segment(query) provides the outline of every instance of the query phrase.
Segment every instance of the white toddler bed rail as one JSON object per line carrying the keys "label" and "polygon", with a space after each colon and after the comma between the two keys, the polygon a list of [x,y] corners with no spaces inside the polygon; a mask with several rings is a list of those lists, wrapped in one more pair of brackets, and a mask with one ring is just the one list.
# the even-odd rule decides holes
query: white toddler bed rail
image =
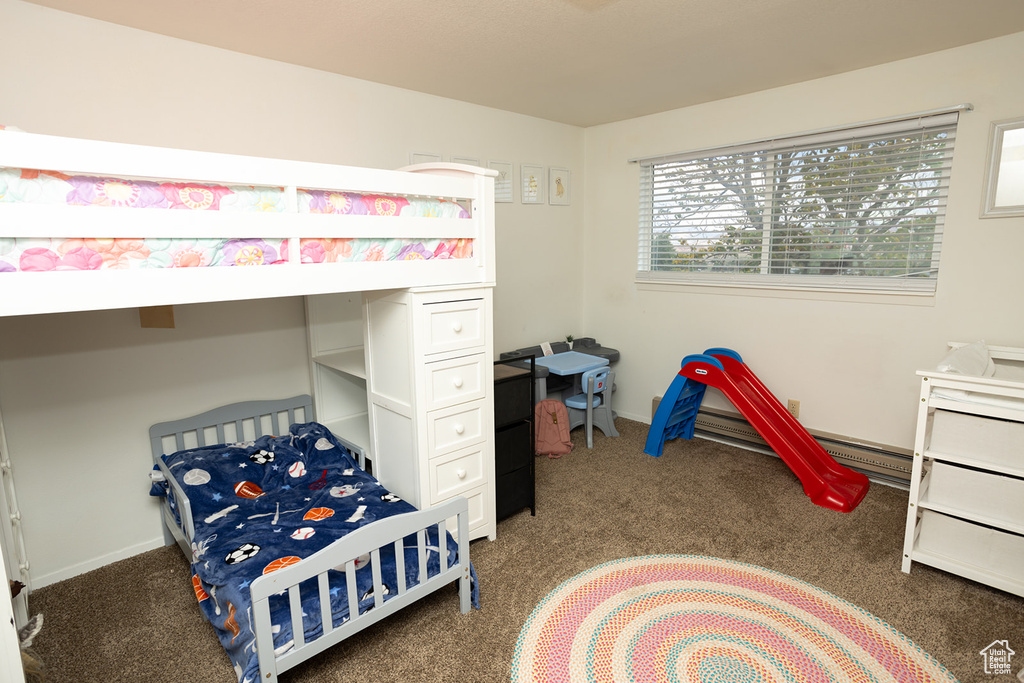
{"label": "white toddler bed rail", "polygon": [[917,371],[921,379],[911,487],[909,496],[902,570],[910,574],[913,562],[920,562],[1024,597],[1024,348],[950,342],[951,353],[937,369]]}
{"label": "white toddler bed rail", "polygon": [[[0,217],[0,258],[14,249],[18,240],[35,246],[39,240],[98,243],[185,240],[274,241],[276,266],[241,267],[133,267],[147,261],[131,250],[111,268],[71,269],[98,265],[100,246],[73,264],[65,258],[43,272],[0,272],[0,316],[162,305],[439,285],[494,284],[494,171],[458,164],[423,164],[396,171],[181,150],[24,133],[0,128],[0,174]],[[129,194],[135,192],[197,185],[218,191],[232,189],[255,193],[250,206],[174,202],[172,209],[155,209]],[[408,247],[396,258],[394,246],[383,261],[377,251],[361,253],[356,260],[320,259],[307,247],[309,242],[372,241]],[[340,214],[330,202],[348,193],[373,198],[402,198],[419,207],[417,211],[396,213],[394,201],[362,215]],[[63,182],[96,181],[101,196],[103,180],[112,180],[119,195],[102,196],[87,206],[78,193],[53,189]],[[309,197],[317,195],[330,211],[308,212]],[[452,216],[453,201],[468,211],[469,217]],[[425,240],[441,249],[407,249]],[[11,264],[0,263],[0,271],[11,271]],[[434,201],[434,209],[416,203]],[[29,270],[39,271],[37,259]]]}
{"label": "white toddler bed rail", "polygon": [[[276,681],[277,672],[285,671],[437,590],[458,581],[461,613],[466,614],[470,609],[470,566],[468,560],[468,501],[459,497],[429,509],[382,519],[352,533],[316,554],[300,562],[257,579],[250,588],[253,602],[257,649],[262,681]],[[459,559],[453,566],[446,566],[446,555],[440,552],[441,572],[427,578],[426,529],[436,525],[440,538],[446,538],[446,519],[458,515]],[[298,584],[312,577],[317,577],[321,605],[328,606],[321,616],[324,635],[304,643]],[[288,591],[295,642],[292,648],[282,654],[275,654],[271,622],[269,598],[283,591]],[[347,579],[347,599],[350,618],[335,629],[332,624],[327,571],[344,565]],[[354,580],[356,558],[369,553],[374,587],[374,607],[360,614],[358,610],[359,599]],[[380,549],[393,542],[398,563],[397,576],[399,581],[396,593],[384,602],[380,565]],[[420,582],[408,588],[404,581],[403,539],[411,534],[416,534]]]}
{"label": "white toddler bed rail", "polygon": [[[461,496],[429,509],[383,518],[353,532],[303,560],[256,579],[250,587],[261,681],[276,682],[278,675],[437,590],[457,582],[461,613],[466,614],[471,609],[471,575],[468,537],[468,501]],[[186,493],[167,469],[161,457],[165,452],[256,438],[266,434],[286,434],[290,423],[313,419],[312,400],[308,394],[286,399],[240,402],[190,417],[154,425],[150,432],[154,460],[179,503],[180,523],[167,505],[163,505],[165,524],[191,563],[193,556],[194,527]],[[322,611],[319,616],[323,635],[305,642],[299,584],[315,577]],[[275,651],[271,620],[270,597],[287,591],[294,642],[282,652]],[[427,576],[427,530],[436,527],[439,539],[445,539],[447,530],[457,534],[458,559],[449,566],[445,553],[439,553],[440,565],[438,573]],[[328,571],[345,567],[349,618],[335,628],[332,617]],[[373,583],[374,606],[360,614],[355,579],[355,561],[369,554]],[[397,588],[385,602],[380,565],[380,551],[393,544],[396,561]],[[419,582],[409,588],[405,580],[404,539],[415,535]],[[355,454],[360,466],[365,467],[365,456],[360,448],[338,437],[339,441]]]}

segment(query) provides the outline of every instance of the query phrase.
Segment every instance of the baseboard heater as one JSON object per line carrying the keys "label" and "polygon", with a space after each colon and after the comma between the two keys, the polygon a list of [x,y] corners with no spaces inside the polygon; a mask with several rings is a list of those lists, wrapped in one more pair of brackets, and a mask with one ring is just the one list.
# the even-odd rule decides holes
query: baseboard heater
{"label": "baseboard heater", "polygon": [[[846,437],[808,429],[808,431],[835,460],[842,465],[862,472],[871,478],[899,485],[908,485],[911,477],[912,452],[890,446],[854,441]],[[694,434],[701,437],[772,455],[776,454],[753,427],[739,414],[713,408],[701,407],[697,415]],[[653,408],[656,412],[659,398],[655,398]]]}

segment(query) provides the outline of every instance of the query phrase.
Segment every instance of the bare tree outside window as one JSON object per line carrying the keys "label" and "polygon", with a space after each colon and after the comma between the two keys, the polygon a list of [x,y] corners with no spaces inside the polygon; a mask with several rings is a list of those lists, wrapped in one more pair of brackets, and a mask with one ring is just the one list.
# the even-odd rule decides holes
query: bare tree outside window
{"label": "bare tree outside window", "polygon": [[915,119],[905,132],[889,125],[828,135],[831,139],[789,139],[783,148],[769,142],[701,154],[642,162],[640,278],[651,279],[784,283],[795,286],[933,290],[937,272],[956,121],[956,114],[932,117],[924,127]]}

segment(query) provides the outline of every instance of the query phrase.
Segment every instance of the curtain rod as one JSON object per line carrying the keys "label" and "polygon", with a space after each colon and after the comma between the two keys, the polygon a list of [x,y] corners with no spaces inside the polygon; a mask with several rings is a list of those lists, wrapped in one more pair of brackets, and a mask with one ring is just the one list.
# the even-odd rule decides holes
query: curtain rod
{"label": "curtain rod", "polygon": [[958,105],[885,118],[881,118],[842,126],[818,129],[749,141],[672,153],[652,155],[628,159],[628,163],[634,163],[664,157],[699,154],[727,149],[769,141],[781,141],[846,129],[852,129],[861,127],[891,123],[928,116],[957,112],[967,112],[972,111],[974,107],[971,103],[964,103]]}

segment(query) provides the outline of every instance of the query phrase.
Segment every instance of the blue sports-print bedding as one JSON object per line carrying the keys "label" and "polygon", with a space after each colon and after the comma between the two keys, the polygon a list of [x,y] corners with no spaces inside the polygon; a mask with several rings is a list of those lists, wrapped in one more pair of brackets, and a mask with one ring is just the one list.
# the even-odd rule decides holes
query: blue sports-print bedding
{"label": "blue sports-print bedding", "polygon": [[[288,436],[265,436],[255,441],[198,448],[162,456],[168,468],[188,496],[195,529],[193,548],[193,584],[202,612],[214,626],[241,682],[259,679],[249,587],[261,575],[317,552],[345,535],[380,518],[416,510],[359,468],[349,452],[323,424],[292,424]],[[280,654],[292,646],[292,628],[286,595],[271,597],[271,619],[275,632],[275,650]],[[300,585],[306,640],[314,639],[321,634],[319,598],[314,578]],[[349,618],[344,569],[329,573],[335,627]],[[360,614],[373,605],[372,579],[367,556],[356,568]],[[391,544],[380,550],[384,590],[396,586],[394,549]],[[406,539],[406,584],[411,587],[419,581],[415,536]],[[437,527],[428,531],[428,575],[439,571]],[[177,515],[178,509],[166,482],[154,483],[151,495],[166,497]],[[458,546],[449,535],[447,542],[449,565],[458,558]],[[479,607],[476,575],[471,571],[474,606]]]}

